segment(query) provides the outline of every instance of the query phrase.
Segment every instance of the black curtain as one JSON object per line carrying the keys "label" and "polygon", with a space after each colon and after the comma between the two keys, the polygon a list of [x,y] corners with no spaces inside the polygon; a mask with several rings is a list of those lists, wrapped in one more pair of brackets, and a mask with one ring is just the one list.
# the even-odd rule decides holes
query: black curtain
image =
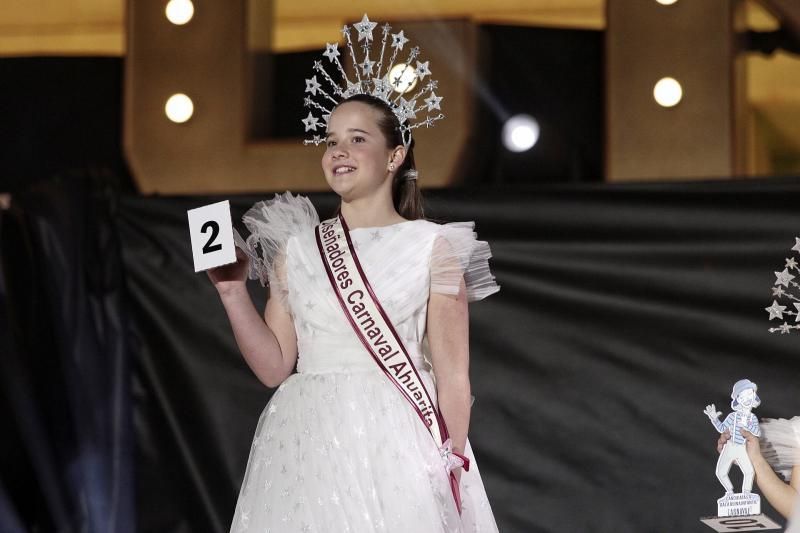
{"label": "black curtain", "polygon": [[[713,514],[721,489],[714,476],[716,434],[701,410],[712,401],[726,413],[731,385],[745,376],[759,383],[763,405],[755,412],[762,417],[791,416],[799,413],[797,336],[767,333],[771,288],[795,240],[800,179],[756,182],[442,191],[429,194],[429,215],[442,220],[477,219],[480,236],[491,241],[501,293],[471,307],[472,381],[476,397],[470,434],[501,531],[700,531],[699,517]],[[185,211],[219,198],[124,198],[120,205],[96,182],[56,182],[20,197],[1,219],[3,283],[2,389],[0,408],[10,429],[2,440],[0,511],[2,530],[188,532],[227,531],[256,420],[270,393],[255,380],[239,357],[220,303],[205,275],[192,272]],[[335,197],[312,196],[323,215],[333,212]],[[256,198],[232,198],[236,219]],[[254,283],[251,291],[258,307],[264,304],[264,292]],[[133,510],[134,464],[137,503]]]}
{"label": "black curtain", "polygon": [[[759,383],[763,404],[755,413],[762,418],[800,414],[796,383],[800,368],[797,336],[767,333],[771,288],[800,226],[800,180],[623,186],[604,185],[504,190],[497,189],[442,191],[429,194],[429,215],[444,220],[477,220],[479,235],[493,245],[493,264],[502,292],[471,307],[471,362],[475,402],[470,435],[501,531],[703,531],[698,517],[714,514],[722,489],[714,475],[717,433],[701,411],[711,402],[727,413],[732,383],[745,376]],[[205,274],[193,274],[185,211],[220,198],[130,198],[124,200],[118,219],[138,350],[134,376],[137,429],[138,515],[141,531],[227,531],[257,418],[270,394],[248,371],[237,351],[221,305]],[[313,195],[323,216],[331,213],[335,202],[330,195]],[[232,198],[235,219],[258,198]],[[251,293],[258,307],[264,305],[264,291],[255,283]],[[765,501],[764,511],[778,518]]]}
{"label": "black curtain", "polygon": [[65,532],[135,532],[133,462],[134,438],[130,397],[130,350],[125,329],[122,262],[116,227],[112,220],[115,194],[104,185],[105,179],[74,176],[40,183],[36,188],[14,197],[11,209],[3,212],[0,221],[2,280],[2,342],[0,407],[5,425],[0,462],[0,530],[4,531]]}

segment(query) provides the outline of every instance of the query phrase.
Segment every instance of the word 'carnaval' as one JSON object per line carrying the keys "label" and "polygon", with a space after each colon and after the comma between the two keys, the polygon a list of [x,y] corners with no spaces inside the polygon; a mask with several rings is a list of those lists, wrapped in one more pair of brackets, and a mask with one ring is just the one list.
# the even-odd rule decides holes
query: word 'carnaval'
{"label": "word 'carnaval'", "polygon": [[[407,394],[413,399],[428,427],[433,425],[432,409],[415,377],[415,370],[410,363],[402,360],[393,364],[389,364],[392,359],[400,355],[400,349],[393,346],[392,339],[388,340],[364,303],[365,295],[363,290],[356,288],[345,294],[348,309],[362,335],[368,339],[372,350],[394,375],[396,380]],[[354,284],[345,258],[349,251],[341,248],[332,225],[323,224],[321,230],[325,255],[331,268],[331,272],[341,289],[345,290]]]}

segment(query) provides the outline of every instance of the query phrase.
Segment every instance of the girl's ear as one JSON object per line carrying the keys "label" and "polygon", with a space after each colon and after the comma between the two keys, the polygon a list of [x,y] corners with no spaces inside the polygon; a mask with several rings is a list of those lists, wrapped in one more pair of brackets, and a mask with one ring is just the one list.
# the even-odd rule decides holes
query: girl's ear
{"label": "girl's ear", "polygon": [[406,148],[400,145],[393,150],[390,162],[394,164],[396,167],[400,167],[403,163],[405,159],[406,153]]}

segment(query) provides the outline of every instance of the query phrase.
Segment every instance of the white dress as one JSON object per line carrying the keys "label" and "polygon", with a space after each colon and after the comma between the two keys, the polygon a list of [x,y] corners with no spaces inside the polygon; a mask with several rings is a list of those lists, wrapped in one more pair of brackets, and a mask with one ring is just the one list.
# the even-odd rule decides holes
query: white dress
{"label": "white dress", "polygon": [[[230,532],[351,532],[355,533],[386,532],[492,532],[498,530],[469,443],[466,452],[472,467],[461,475],[462,515],[458,514],[436,444],[411,407],[382,372],[353,333],[331,289],[315,244],[314,227],[320,222],[309,199],[287,193],[255,205],[243,218],[251,233],[246,245],[252,260],[251,276],[269,283],[273,297],[279,296],[293,317],[298,343],[297,372],[280,385],[259,419]],[[435,395],[425,340],[427,305],[430,292],[456,295],[462,274],[467,283],[469,300],[479,299],[499,290],[488,267],[489,246],[475,237],[472,223],[437,224],[418,219],[384,227],[353,229],[350,234],[365,273],[431,392]]]}
{"label": "white dress", "polygon": [[[760,446],[762,454],[773,469],[787,481],[790,481],[793,468],[800,463],[800,416],[796,416],[791,419],[765,419],[760,424],[762,435],[760,439]],[[800,498],[796,498],[785,533],[800,533]]]}
{"label": "white dress", "polygon": [[791,479],[791,472],[794,466],[800,464],[800,415],[789,419],[765,419],[760,424],[762,435],[760,441],[761,453],[774,470],[788,481]]}

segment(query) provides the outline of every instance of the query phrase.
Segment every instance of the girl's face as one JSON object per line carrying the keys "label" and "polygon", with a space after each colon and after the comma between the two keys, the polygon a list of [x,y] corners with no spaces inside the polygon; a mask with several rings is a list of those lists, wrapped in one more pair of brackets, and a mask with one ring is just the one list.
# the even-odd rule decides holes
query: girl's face
{"label": "girl's face", "polygon": [[[386,183],[393,173],[389,171],[389,166],[393,161],[392,157],[397,149],[386,148],[387,141],[378,126],[380,112],[361,102],[348,102],[341,105],[334,110],[328,122],[327,147],[322,159],[322,165],[326,180],[333,191],[346,200],[370,195]],[[399,167],[399,161],[395,160],[395,168]]]}

